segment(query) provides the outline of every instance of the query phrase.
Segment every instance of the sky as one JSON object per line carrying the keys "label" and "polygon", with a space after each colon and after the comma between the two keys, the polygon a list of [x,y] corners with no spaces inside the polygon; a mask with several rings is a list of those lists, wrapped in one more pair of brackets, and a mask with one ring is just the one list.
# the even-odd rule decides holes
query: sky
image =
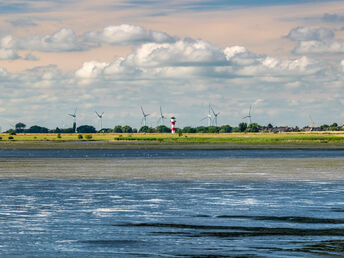
{"label": "sky", "polygon": [[249,122],[245,119],[252,104],[252,121],[262,125],[272,124],[276,126],[311,126],[310,116],[316,125],[337,123],[344,124],[344,6],[341,1],[318,0],[211,0],[172,0],[167,2],[154,0],[97,0],[20,0],[6,1],[0,0],[0,128],[5,131],[21,121],[28,126],[38,125],[50,128],[66,128],[72,126],[73,119],[70,115],[77,107],[77,124],[93,125],[99,130],[100,122],[95,112],[103,113],[103,127],[112,128],[116,125],[129,125],[139,129],[142,119],[141,106],[148,115],[147,124],[155,128],[160,115],[160,106],[165,117],[176,116],[178,127],[207,125],[207,121],[202,119],[207,116],[209,103],[218,114],[218,124],[236,126],[241,122]]}

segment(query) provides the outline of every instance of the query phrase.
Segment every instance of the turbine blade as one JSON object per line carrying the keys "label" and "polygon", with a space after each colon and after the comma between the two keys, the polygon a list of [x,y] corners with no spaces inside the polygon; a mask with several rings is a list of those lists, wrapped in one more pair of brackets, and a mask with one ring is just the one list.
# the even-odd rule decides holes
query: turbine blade
{"label": "turbine blade", "polygon": [[211,109],[213,114],[215,115],[215,113],[212,107],[210,106]]}

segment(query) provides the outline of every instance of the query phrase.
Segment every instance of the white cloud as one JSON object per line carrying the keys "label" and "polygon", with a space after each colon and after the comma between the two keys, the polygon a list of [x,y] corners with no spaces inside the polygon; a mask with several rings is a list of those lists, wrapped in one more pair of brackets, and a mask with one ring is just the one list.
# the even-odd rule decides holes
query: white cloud
{"label": "white cloud", "polygon": [[45,52],[51,52],[74,51],[78,51],[83,50],[86,48],[84,44],[80,42],[76,34],[70,29],[63,28],[51,35],[29,37],[25,39],[18,39],[16,43],[17,47],[21,49],[35,50]]}
{"label": "white cloud", "polygon": [[285,37],[293,41],[316,41],[333,39],[335,35],[333,31],[326,28],[316,28],[312,29],[308,27],[300,26],[291,30],[287,36]]}
{"label": "white cloud", "polygon": [[344,40],[341,40],[337,39],[339,40],[323,41],[305,41],[299,42],[297,46],[295,47],[294,52],[297,54],[319,54],[340,53],[344,53]]}
{"label": "white cloud", "polygon": [[13,49],[0,48],[0,60],[13,60],[18,59],[20,58],[16,51],[12,50]]}
{"label": "white cloud", "polygon": [[123,25],[105,27],[102,31],[92,31],[85,34],[86,39],[94,42],[103,43],[114,45],[135,45],[144,43],[149,42],[163,43],[168,42],[174,42],[176,39],[166,33],[157,31],[150,30],[146,30],[146,29],[140,26],[136,26],[127,24],[121,24]]}
{"label": "white cloud", "polygon": [[226,61],[226,57],[221,49],[207,42],[200,40],[185,39],[172,43],[156,44],[158,43],[148,43],[141,46],[132,54],[127,57],[126,63],[144,67],[152,67],[157,66],[161,67],[166,66],[195,66],[218,65],[224,64]]}
{"label": "white cloud", "polygon": [[332,30],[324,28],[316,28],[312,29],[308,27],[300,27],[302,26],[292,29],[286,37],[291,40],[297,42],[297,44],[293,51],[296,54],[304,55],[311,54],[327,54],[344,53],[344,40],[335,38],[335,34]]}
{"label": "white cloud", "polygon": [[83,35],[78,35],[71,29],[67,28],[63,28],[55,32],[56,33],[41,36],[37,35],[21,38],[15,38],[10,35],[8,35],[0,39],[0,48],[2,51],[0,58],[3,59],[14,59],[19,58],[16,54],[16,50],[31,50],[45,52],[60,52],[83,51],[93,48],[99,47],[101,44],[122,45],[138,45],[149,42],[158,43],[168,43],[175,42],[176,38],[171,36],[166,33],[152,30],[147,30],[143,27],[124,24],[116,26],[109,26],[100,31],[101,32],[95,31],[88,32]]}

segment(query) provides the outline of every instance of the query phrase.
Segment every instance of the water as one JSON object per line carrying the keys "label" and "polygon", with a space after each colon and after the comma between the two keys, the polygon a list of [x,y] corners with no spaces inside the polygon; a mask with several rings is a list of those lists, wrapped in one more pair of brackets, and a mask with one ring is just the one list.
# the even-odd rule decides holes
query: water
{"label": "water", "polygon": [[29,257],[231,257],[298,257],[341,256],[344,252],[344,170],[343,151],[243,151],[238,154],[233,151],[203,153],[208,151],[186,151],[191,158],[186,155],[172,158],[168,151],[151,151],[148,157],[146,151],[129,151],[128,155],[118,156],[120,152],[114,151],[84,151],[73,156],[69,151],[53,158],[54,150],[33,154],[34,158],[29,157],[28,151],[20,151],[9,158],[9,151],[0,151],[0,257],[22,256]]}
{"label": "water", "polygon": [[138,159],[209,159],[216,158],[220,159],[247,158],[344,158],[344,150],[340,149],[336,150],[312,149],[308,149],[304,150],[300,149],[277,149],[273,150],[269,149],[253,149],[249,150],[245,149],[231,150],[216,150],[212,149],[206,150],[200,150],[176,149],[172,150],[150,149],[145,150],[141,149],[68,149],[34,149],[30,150],[20,149],[0,149],[0,159],[3,158],[95,158]]}

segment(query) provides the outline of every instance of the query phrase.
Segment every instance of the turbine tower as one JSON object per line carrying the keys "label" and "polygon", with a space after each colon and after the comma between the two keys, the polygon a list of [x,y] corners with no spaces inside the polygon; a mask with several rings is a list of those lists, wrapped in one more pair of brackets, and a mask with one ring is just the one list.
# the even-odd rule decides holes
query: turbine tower
{"label": "turbine tower", "polygon": [[102,120],[104,112],[101,113],[103,114],[99,114],[96,110],[95,112],[96,114],[100,120],[100,131],[103,127],[102,126]]}
{"label": "turbine tower", "polygon": [[251,113],[252,105],[250,105],[249,111],[248,115],[242,118],[243,119],[249,118],[249,120],[250,124],[252,124],[251,117]]}
{"label": "turbine tower", "polygon": [[146,120],[147,116],[151,115],[150,114],[146,114],[143,109],[141,105],[141,109],[143,117],[141,121],[141,124],[144,126],[146,126],[147,121]]}
{"label": "turbine tower", "polygon": [[76,116],[77,118],[76,113],[77,109],[76,107],[73,114],[67,114],[72,117],[73,117],[74,122],[73,123],[73,129],[75,133],[76,131]]}
{"label": "turbine tower", "polygon": [[217,118],[220,113],[221,112],[215,113],[212,107],[210,105],[211,109],[212,113],[213,113],[214,119],[213,120],[216,127],[217,125]]}
{"label": "turbine tower", "polygon": [[315,124],[312,119],[311,115],[309,115],[309,119],[311,123],[311,130],[312,132],[315,126]]}
{"label": "turbine tower", "polygon": [[211,126],[212,124],[212,119],[210,111],[211,108],[209,103],[208,115],[200,120],[201,121],[206,120],[204,119],[208,119],[208,126]]}
{"label": "turbine tower", "polygon": [[167,118],[163,115],[161,105],[160,108],[160,117],[157,122],[158,126],[160,122],[161,124],[159,125],[164,125],[164,119],[165,119]]}

